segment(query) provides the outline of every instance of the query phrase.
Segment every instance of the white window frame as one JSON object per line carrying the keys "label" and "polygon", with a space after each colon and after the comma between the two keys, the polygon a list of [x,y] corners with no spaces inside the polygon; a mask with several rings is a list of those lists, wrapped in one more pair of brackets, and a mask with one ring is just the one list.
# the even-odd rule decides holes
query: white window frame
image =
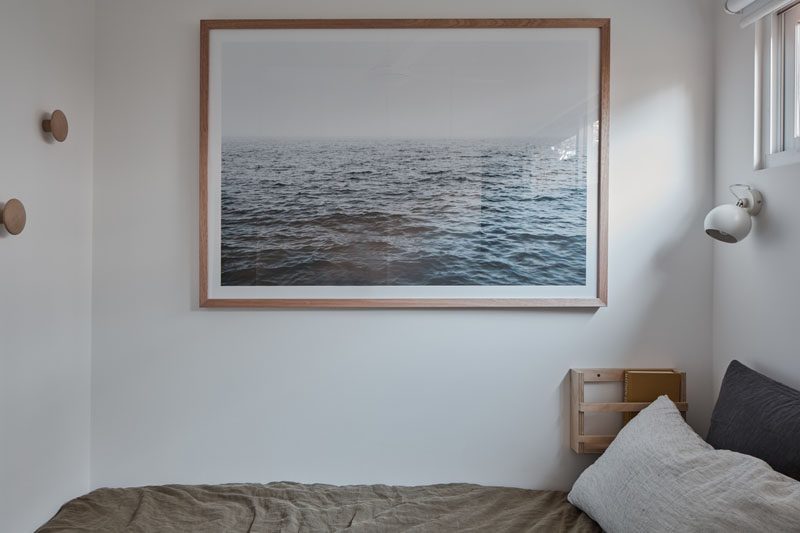
{"label": "white window frame", "polygon": [[[755,170],[800,163],[800,69],[797,65],[800,56],[800,2],[765,17],[756,23],[755,78],[755,121],[754,166]],[[794,35],[786,35],[787,16],[795,29]],[[787,104],[784,97],[791,91],[794,96],[793,100]],[[793,63],[787,66],[787,58]]]}

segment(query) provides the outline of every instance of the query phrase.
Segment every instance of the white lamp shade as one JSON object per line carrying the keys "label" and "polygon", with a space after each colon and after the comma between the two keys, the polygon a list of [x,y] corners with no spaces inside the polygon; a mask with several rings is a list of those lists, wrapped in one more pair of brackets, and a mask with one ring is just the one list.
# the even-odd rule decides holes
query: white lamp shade
{"label": "white lamp shade", "polygon": [[740,241],[748,235],[751,229],[752,224],[750,215],[745,208],[730,204],[726,204],[717,207],[711,210],[706,217],[704,223],[706,233],[713,238],[728,243],[735,243]]}

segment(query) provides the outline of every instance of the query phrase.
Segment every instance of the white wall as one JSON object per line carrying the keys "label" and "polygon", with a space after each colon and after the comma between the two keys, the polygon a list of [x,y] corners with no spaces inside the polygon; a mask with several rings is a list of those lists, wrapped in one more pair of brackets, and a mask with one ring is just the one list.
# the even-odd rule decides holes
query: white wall
{"label": "white wall", "polygon": [[[0,9],[0,203],[17,196],[26,206],[29,220],[23,233],[15,237],[0,228],[0,531],[32,531],[53,515],[63,502],[86,491],[89,485],[89,414],[91,331],[91,268],[93,100],[93,0],[54,2],[42,0],[3,0]],[[59,107],[65,111],[71,128],[66,143],[50,142],[40,129],[42,114]]]}
{"label": "white wall", "polygon": [[740,30],[737,18],[720,14],[717,20],[717,59],[716,180],[716,204],[735,202],[727,187],[734,183],[749,183],[764,194],[764,209],[754,221],[752,233],[747,239],[734,246],[718,243],[714,244],[714,388],[715,392],[730,360],[738,359],[759,371],[800,389],[800,362],[797,342],[798,312],[797,303],[800,299],[798,276],[800,261],[800,209],[796,206],[800,195],[800,164],[754,172],[752,162],[753,144],[754,26]]}
{"label": "white wall", "polygon": [[[711,407],[712,246],[698,229],[711,202],[713,159],[713,41],[708,36],[718,1],[674,0],[666,10],[661,1],[497,0],[390,1],[106,0],[96,6],[96,66],[91,486],[281,480],[352,483],[382,482],[404,484],[458,481],[566,490],[590,457],[576,457],[568,448],[567,370],[579,366],[675,366],[689,372],[690,423],[705,432]],[[356,310],[201,310],[197,309],[199,20],[206,18],[377,17],[538,17],[612,17],[612,72],[609,307],[598,311]]]}

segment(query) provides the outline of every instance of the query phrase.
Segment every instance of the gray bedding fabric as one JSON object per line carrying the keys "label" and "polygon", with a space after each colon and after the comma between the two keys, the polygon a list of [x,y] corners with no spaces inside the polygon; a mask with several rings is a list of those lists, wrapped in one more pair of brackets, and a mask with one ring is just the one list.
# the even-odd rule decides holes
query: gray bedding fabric
{"label": "gray bedding fabric", "polygon": [[173,485],[118,489],[99,489],[66,503],[54,517],[37,531],[42,532],[227,532],[315,532],[336,531],[359,532],[479,532],[600,532],[600,527],[586,515],[567,502],[565,493],[461,484],[402,487],[380,485],[358,486],[307,485],[287,482],[269,484]]}

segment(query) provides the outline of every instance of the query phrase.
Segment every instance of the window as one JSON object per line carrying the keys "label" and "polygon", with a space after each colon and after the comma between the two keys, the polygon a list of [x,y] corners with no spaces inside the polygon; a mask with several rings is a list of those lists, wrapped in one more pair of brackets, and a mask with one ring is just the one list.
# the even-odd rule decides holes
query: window
{"label": "window", "polygon": [[765,17],[758,23],[756,37],[756,132],[755,169],[800,163],[800,1],[787,8]]}
{"label": "window", "polygon": [[800,137],[800,106],[798,106],[798,77],[800,71],[797,67],[800,54],[796,53],[798,41],[800,34],[800,4],[779,15],[782,19],[784,60],[783,61],[783,114],[784,122],[783,149],[797,151],[798,147],[798,137]]}

